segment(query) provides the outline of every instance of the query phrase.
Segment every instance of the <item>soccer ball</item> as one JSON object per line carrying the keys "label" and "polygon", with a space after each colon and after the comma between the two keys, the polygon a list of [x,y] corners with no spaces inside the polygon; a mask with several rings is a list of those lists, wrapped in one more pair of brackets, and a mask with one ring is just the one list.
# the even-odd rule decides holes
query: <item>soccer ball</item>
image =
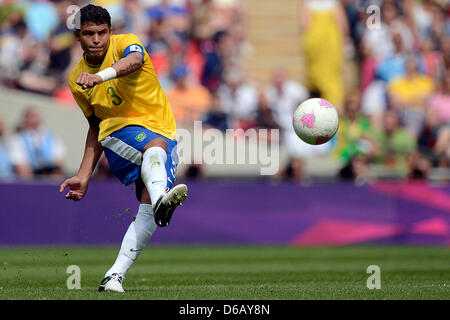
{"label": "soccer ball", "polygon": [[321,98],[311,98],[301,103],[297,108],[293,116],[293,127],[296,134],[306,143],[314,145],[320,145],[330,140],[336,133],[338,129],[339,123],[338,113],[331,103]]}

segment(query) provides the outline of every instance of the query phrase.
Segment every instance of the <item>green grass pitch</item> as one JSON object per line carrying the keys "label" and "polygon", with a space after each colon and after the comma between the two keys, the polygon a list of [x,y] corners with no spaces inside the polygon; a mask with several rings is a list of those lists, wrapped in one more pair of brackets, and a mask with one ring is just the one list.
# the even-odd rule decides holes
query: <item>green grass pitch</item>
{"label": "green grass pitch", "polygon": [[[98,293],[97,288],[105,273],[115,259],[118,248],[101,247],[65,248],[20,247],[0,248],[0,299],[153,299],[157,300],[188,299],[192,300],[239,299],[395,299],[450,299],[450,252],[448,248],[379,247],[364,247],[356,246],[333,248],[260,247],[178,247],[150,246],[141,255],[128,274],[124,284],[125,294]],[[81,271],[81,290],[67,290],[66,281],[70,275],[66,272],[69,265],[78,265]],[[381,289],[369,290],[366,285],[369,276],[366,268],[370,265],[378,265],[381,270]]]}

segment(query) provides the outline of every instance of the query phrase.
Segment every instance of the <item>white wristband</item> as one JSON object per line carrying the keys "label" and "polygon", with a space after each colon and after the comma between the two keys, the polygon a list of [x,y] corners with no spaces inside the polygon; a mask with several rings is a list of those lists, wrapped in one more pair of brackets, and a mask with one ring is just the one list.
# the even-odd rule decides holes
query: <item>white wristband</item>
{"label": "white wristband", "polygon": [[106,81],[116,78],[117,74],[116,70],[114,68],[110,67],[107,68],[96,73],[96,75],[100,76],[102,78],[103,82]]}

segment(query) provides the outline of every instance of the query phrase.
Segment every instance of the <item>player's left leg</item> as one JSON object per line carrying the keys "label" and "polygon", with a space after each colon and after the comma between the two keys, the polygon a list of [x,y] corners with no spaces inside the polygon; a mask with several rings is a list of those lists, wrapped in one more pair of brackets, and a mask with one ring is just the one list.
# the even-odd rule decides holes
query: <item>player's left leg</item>
{"label": "player's left leg", "polygon": [[99,291],[124,292],[122,285],[125,276],[142,251],[147,245],[151,237],[154,233],[157,227],[155,221],[152,207],[150,203],[150,197],[145,187],[140,190],[139,189],[141,201],[137,215],[128,228],[128,229],[124,236],[119,253],[113,266],[107,271],[103,280],[99,287]]}

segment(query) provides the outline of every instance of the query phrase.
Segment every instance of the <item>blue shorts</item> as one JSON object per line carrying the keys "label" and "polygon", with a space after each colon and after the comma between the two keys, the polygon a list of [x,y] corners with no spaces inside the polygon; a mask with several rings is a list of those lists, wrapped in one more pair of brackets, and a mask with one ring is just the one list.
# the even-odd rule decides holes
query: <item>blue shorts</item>
{"label": "blue shorts", "polygon": [[161,137],[165,139],[167,144],[167,158],[165,166],[167,174],[167,187],[171,188],[175,180],[176,171],[179,161],[177,151],[177,141],[169,139],[144,127],[135,125],[130,125],[116,131],[101,141],[101,143],[110,167],[115,176],[119,178],[122,183],[126,185],[136,182],[136,193],[140,201],[140,194],[144,185],[141,179],[141,172],[142,152],[144,147],[152,140],[156,138]]}

